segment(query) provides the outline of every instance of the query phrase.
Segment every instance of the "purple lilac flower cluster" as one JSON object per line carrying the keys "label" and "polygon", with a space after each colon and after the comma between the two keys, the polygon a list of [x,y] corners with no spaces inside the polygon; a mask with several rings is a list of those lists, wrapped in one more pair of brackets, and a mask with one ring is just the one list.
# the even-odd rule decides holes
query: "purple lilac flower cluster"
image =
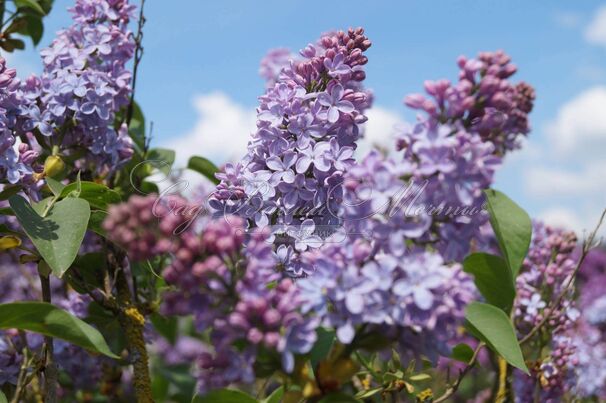
{"label": "purple lilac flower cluster", "polygon": [[[68,28],[59,32],[50,47],[41,51],[44,67],[41,77],[31,76],[18,87],[16,98],[23,102],[13,105],[11,113],[19,118],[17,124],[21,138],[25,141],[28,131],[42,136],[37,138],[47,147],[58,146],[62,155],[77,155],[83,151],[85,157],[79,160],[77,168],[92,168],[100,174],[118,168],[132,156],[134,146],[124,123],[116,130],[114,126],[116,114],[130,102],[131,86],[131,73],[125,66],[134,54],[135,45],[132,33],[127,28],[136,7],[123,0],[116,1],[100,0],[78,0],[71,10],[74,23]],[[38,143],[31,140],[37,148]]]}
{"label": "purple lilac flower cluster", "polygon": [[579,362],[576,368],[577,382],[574,392],[581,397],[591,398],[606,399],[606,317],[604,313],[606,309],[606,299],[603,291],[606,284],[606,252],[601,249],[594,249],[587,256],[579,273],[579,287],[580,291],[579,306],[581,313],[580,319],[574,331],[573,341]]}
{"label": "purple lilac flower cluster", "polygon": [[474,59],[469,59],[461,55],[457,61],[460,69],[458,82],[454,84],[447,80],[425,81],[425,89],[430,98],[420,94],[413,94],[406,97],[405,103],[412,108],[425,111],[433,123],[450,123],[457,122],[466,130],[478,134],[485,140],[493,143],[499,155],[519,147],[519,136],[527,134],[530,130],[528,115],[532,109],[535,96],[533,88],[524,82],[513,84],[508,79],[517,71],[517,67],[511,63],[510,57],[502,51],[482,52]]}
{"label": "purple lilac flower cluster", "polygon": [[[580,315],[574,303],[574,289],[567,286],[576,266],[573,253],[576,246],[576,237],[573,233],[553,228],[536,221],[533,226],[533,237],[529,251],[517,279],[517,296],[514,307],[514,322],[522,337],[543,320],[546,314],[549,318],[542,329],[530,342],[537,352],[548,349],[549,353],[541,355],[529,368],[532,376],[528,377],[516,371],[516,399],[520,402],[534,402],[535,390],[540,389],[541,401],[556,402],[575,385],[575,369],[578,364],[575,347],[572,338],[572,331]],[[546,342],[543,334],[551,335]],[[559,299],[563,292],[564,297]]]}
{"label": "purple lilac flower cluster", "polygon": [[[229,165],[217,177],[222,180],[215,193],[211,204],[220,214],[231,213],[245,218],[251,226],[263,227],[270,226],[274,235],[279,234],[275,244],[287,246],[300,252],[311,246],[320,246],[322,236],[315,236],[321,228],[338,222],[337,218],[319,210],[326,206],[335,207],[340,203],[340,184],[343,172],[353,165],[353,152],[361,132],[361,124],[367,120],[363,113],[370,104],[370,97],[362,88],[361,83],[365,77],[363,66],[368,62],[364,53],[371,45],[362,28],[326,34],[315,44],[310,44],[300,52],[301,57],[282,69],[275,82],[259,100],[257,129],[249,143],[247,156],[236,166]],[[290,272],[295,265],[296,253],[289,253],[283,267]],[[294,233],[306,233],[297,243]],[[305,242],[303,238],[312,238],[314,242]]]}
{"label": "purple lilac flower cluster", "polygon": [[[169,284],[177,286],[178,290],[165,296],[164,314],[193,314],[197,329],[201,332],[211,329],[210,337],[212,349],[202,350],[197,360],[197,374],[200,390],[205,391],[235,383],[249,383],[254,380],[253,365],[259,351],[275,351],[281,354],[284,369],[289,373],[294,368],[294,354],[307,353],[315,341],[315,322],[307,319],[298,312],[300,304],[297,290],[291,279],[280,279],[281,275],[275,271],[276,260],[266,234],[259,232],[252,233],[244,251],[244,220],[236,216],[228,216],[222,219],[209,222],[200,235],[192,231],[181,234],[171,262],[164,272],[164,276]],[[241,348],[237,347],[242,340],[247,347]]]}
{"label": "purple lilac flower cluster", "polygon": [[[298,280],[304,314],[310,312],[317,316],[324,326],[335,327],[339,341],[347,345],[353,341],[361,325],[365,325],[365,331],[376,330],[402,343],[401,354],[422,354],[435,360],[439,354],[447,354],[446,342],[452,338],[463,317],[463,307],[474,297],[473,284],[461,270],[460,266],[447,266],[439,254],[418,250],[398,256],[386,253],[377,245],[360,238],[351,243],[328,245],[321,250],[306,252],[302,256],[307,263],[316,267],[312,276]],[[411,344],[415,344],[415,349],[411,349]]]}
{"label": "purple lilac flower cluster", "polygon": [[23,102],[23,98],[19,92],[20,83],[16,76],[16,70],[7,68],[5,59],[0,57],[0,181],[5,180],[12,184],[16,183],[24,176],[30,176],[34,171],[32,165],[39,155],[37,151],[33,150],[27,143],[21,143],[17,145],[18,133],[19,135],[16,115],[22,106]]}
{"label": "purple lilac flower cluster", "polygon": [[492,184],[495,171],[501,164],[503,154],[517,147],[519,137],[529,131],[527,114],[533,109],[534,91],[527,83],[510,84],[508,80],[516,71],[508,56],[501,51],[480,53],[477,59],[459,58],[459,82],[453,86],[448,80],[426,81],[425,88],[431,99],[419,94],[410,95],[405,98],[405,103],[412,108],[424,110],[428,114],[414,126],[405,128],[397,139],[397,148],[403,151],[403,176],[417,188],[413,199],[408,198],[409,211],[413,212],[419,207],[418,221],[427,224],[427,230],[416,237],[415,242],[421,244],[432,244],[449,261],[460,261],[468,254],[473,240],[481,243],[485,240],[478,229],[487,223],[487,215],[480,210],[484,201],[482,191]]}
{"label": "purple lilac flower cluster", "polygon": [[[294,355],[308,352],[315,342],[317,321],[305,317],[299,312],[300,302],[297,289],[291,279],[282,277],[276,270],[277,260],[265,232],[259,231],[246,234],[244,218],[229,216],[207,222],[201,230],[174,212],[185,204],[182,198],[160,199],[153,196],[132,196],[127,203],[111,206],[108,218],[103,225],[111,239],[124,246],[130,258],[134,260],[149,259],[162,254],[170,261],[162,273],[168,284],[176,289],[165,294],[162,308],[164,315],[193,315],[198,332],[210,331],[210,346],[196,351],[197,375],[201,392],[235,383],[251,383],[254,379],[252,366],[259,351],[272,351],[281,355],[284,369],[289,372],[294,368]],[[179,234],[175,237],[175,230],[180,228]],[[249,238],[244,248],[245,236]],[[247,347],[241,347],[243,341]]]}
{"label": "purple lilac flower cluster", "polygon": [[[68,375],[71,385],[69,389],[64,388],[59,392],[65,396],[73,389],[84,390],[94,390],[98,385],[102,377],[102,373],[100,364],[108,360],[92,355],[81,348],[60,340],[54,340],[55,357],[59,370]],[[8,303],[18,301],[39,300],[41,294],[35,266],[30,264],[24,265],[18,264],[14,255],[3,253],[0,257],[2,268],[0,272],[0,303]],[[6,383],[15,385],[22,362],[22,351],[25,346],[24,341],[16,330],[0,331],[0,386]],[[53,280],[52,285],[53,303],[61,308],[78,317],[83,318],[87,316],[90,298],[71,291],[65,291],[61,283]],[[39,334],[27,333],[26,338],[28,348],[32,351],[39,351],[42,344],[42,338]]]}

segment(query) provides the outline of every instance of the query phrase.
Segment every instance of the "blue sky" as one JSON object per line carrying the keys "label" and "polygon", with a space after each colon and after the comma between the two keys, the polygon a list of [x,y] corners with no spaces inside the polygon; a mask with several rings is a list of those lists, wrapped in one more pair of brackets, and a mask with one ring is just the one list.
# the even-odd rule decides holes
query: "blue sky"
{"label": "blue sky", "polygon": [[[530,82],[537,89],[537,103],[531,117],[533,129],[526,149],[509,158],[497,178],[496,187],[505,191],[536,216],[580,229],[589,226],[606,203],[606,110],[606,8],[603,2],[527,1],[347,1],[172,1],[148,0],[146,5],[145,52],[137,89],[137,97],[148,119],[154,122],[155,144],[176,145],[180,151],[210,156],[219,163],[244,141],[250,127],[257,98],[263,91],[263,82],[258,76],[258,62],[269,48],[282,46],[298,50],[327,30],[363,25],[374,44],[368,53],[367,85],[376,95],[375,130],[384,132],[384,139],[388,139],[391,124],[398,119],[412,120],[415,116],[405,110],[400,101],[408,93],[421,91],[424,79],[456,78],[456,57],[461,54],[473,55],[482,50],[505,49],[520,69],[516,78]],[[66,9],[72,2],[68,0],[56,0],[54,8],[46,23],[46,32],[41,46],[48,44],[56,30],[70,23]],[[10,59],[22,72],[38,71],[40,63],[35,51],[31,50]]]}

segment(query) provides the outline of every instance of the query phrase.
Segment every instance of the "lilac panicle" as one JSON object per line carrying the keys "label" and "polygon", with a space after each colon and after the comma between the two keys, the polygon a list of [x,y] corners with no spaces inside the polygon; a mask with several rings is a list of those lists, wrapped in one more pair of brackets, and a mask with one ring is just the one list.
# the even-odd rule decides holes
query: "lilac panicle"
{"label": "lilac panicle", "polygon": [[430,121],[437,123],[460,123],[467,130],[478,134],[486,141],[493,143],[497,152],[501,155],[508,151],[519,147],[519,136],[527,134],[530,130],[528,114],[532,109],[535,95],[532,87],[523,82],[513,84],[508,79],[517,72],[517,67],[511,63],[510,57],[502,51],[482,52],[473,60],[462,56],[458,58],[459,74],[459,81],[453,85],[449,80],[425,81],[425,89],[429,98],[421,94],[413,94],[406,97],[405,102],[409,107],[426,112]]}
{"label": "lilac panicle", "polygon": [[[517,294],[514,306],[514,323],[522,338],[548,314],[549,318],[541,331],[534,338],[536,343],[548,343],[538,345],[549,348],[529,365],[531,378],[516,371],[516,402],[534,402],[537,389],[542,401],[557,402],[574,387],[576,380],[576,368],[579,362],[575,345],[572,335],[573,330],[578,321],[580,314],[574,300],[574,289],[566,289],[576,265],[573,252],[576,246],[576,238],[575,234],[550,227],[540,222],[534,222],[533,227],[533,236],[529,250],[516,281]],[[547,342],[542,341],[544,333],[550,336]],[[563,291],[565,296],[555,305]]]}
{"label": "lilac panicle", "polygon": [[[133,155],[133,145],[125,125],[114,127],[116,114],[129,103],[131,92],[131,73],[126,66],[134,54],[135,45],[133,36],[128,27],[133,15],[135,7],[124,0],[77,0],[75,6],[70,9],[74,23],[66,29],[59,31],[56,38],[49,47],[40,51],[44,67],[41,77],[33,76],[23,81],[18,81],[10,87],[11,101],[7,110],[9,126],[13,136],[18,136],[36,152],[41,145],[49,148],[48,144],[38,144],[30,133],[35,132],[41,135],[44,143],[59,144],[61,155],[73,155],[83,151],[85,156],[77,161],[78,168],[89,168],[99,173],[106,173],[123,165]],[[12,166],[9,181],[14,182],[17,172],[22,176],[29,174],[31,170]],[[14,154],[11,161],[15,164]]]}
{"label": "lilac panicle", "polygon": [[[257,129],[248,145],[248,153],[237,166],[229,166],[217,177],[222,180],[211,202],[218,215],[227,213],[236,214],[246,219],[248,226],[265,227],[269,225],[277,246],[284,245],[295,249],[296,238],[293,234],[307,231],[313,222],[313,232],[306,235],[314,242],[298,242],[298,249],[320,246],[321,242],[316,242],[317,233],[334,224],[337,219],[329,214],[317,214],[314,210],[328,205],[334,207],[339,203],[339,183],[344,172],[353,165],[352,153],[361,134],[361,124],[367,120],[363,112],[370,106],[370,98],[360,85],[365,77],[363,66],[368,62],[364,53],[371,45],[362,28],[325,34],[316,44],[310,44],[300,52],[300,58],[290,60],[289,65],[283,66],[281,62],[272,62],[271,66],[279,64],[279,73],[260,100],[257,112]],[[298,264],[296,252],[284,266],[286,271],[295,272]],[[285,57],[285,53],[279,52],[269,57],[273,59]],[[266,59],[264,66],[271,64]]]}

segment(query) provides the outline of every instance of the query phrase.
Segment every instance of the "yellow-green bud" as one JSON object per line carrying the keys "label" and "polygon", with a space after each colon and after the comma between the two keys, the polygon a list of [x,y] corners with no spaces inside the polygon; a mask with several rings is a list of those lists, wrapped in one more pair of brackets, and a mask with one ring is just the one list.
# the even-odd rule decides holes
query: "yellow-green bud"
{"label": "yellow-green bud", "polygon": [[47,176],[53,177],[62,172],[65,168],[65,164],[61,158],[57,155],[51,155],[46,158],[44,165],[44,174]]}
{"label": "yellow-green bud", "polygon": [[0,237],[0,250],[6,250],[16,248],[20,246],[22,242],[21,243],[21,239],[15,236],[2,236],[4,237]]}

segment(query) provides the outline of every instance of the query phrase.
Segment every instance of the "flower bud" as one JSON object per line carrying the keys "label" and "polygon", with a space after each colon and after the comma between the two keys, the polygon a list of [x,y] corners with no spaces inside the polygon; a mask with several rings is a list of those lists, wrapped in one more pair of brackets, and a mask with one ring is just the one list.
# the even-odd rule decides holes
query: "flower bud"
{"label": "flower bud", "polygon": [[22,244],[21,239],[15,236],[4,236],[0,238],[0,251],[2,251],[19,247]]}
{"label": "flower bud", "polygon": [[54,155],[50,155],[52,156],[47,157],[44,164],[44,174],[47,176],[53,177],[57,175],[63,171],[65,167],[65,163],[63,161],[60,156]]}

